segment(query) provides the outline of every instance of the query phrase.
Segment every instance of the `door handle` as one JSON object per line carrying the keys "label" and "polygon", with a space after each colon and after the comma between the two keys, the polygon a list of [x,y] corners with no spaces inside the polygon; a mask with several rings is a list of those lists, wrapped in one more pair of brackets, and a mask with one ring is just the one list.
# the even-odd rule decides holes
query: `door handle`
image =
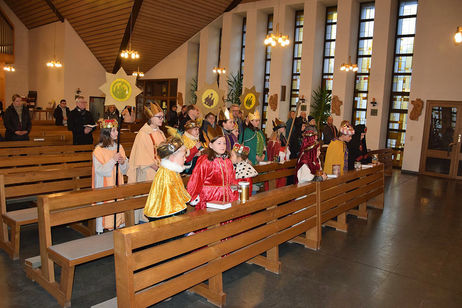
{"label": "door handle", "polygon": [[448,158],[450,155],[451,150],[452,152],[452,147],[457,143],[453,142],[449,144],[448,147],[448,151],[447,149],[448,154]]}

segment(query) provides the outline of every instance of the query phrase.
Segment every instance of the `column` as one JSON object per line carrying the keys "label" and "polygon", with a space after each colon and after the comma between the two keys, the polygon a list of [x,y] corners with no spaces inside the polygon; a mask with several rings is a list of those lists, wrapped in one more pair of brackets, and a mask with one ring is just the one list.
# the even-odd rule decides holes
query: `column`
{"label": "column", "polygon": [[333,115],[335,125],[339,126],[342,120],[351,120],[353,101],[354,79],[354,72],[348,72],[340,71],[340,66],[344,63],[348,62],[348,57],[351,56],[352,63],[356,61],[357,38],[359,14],[359,3],[355,0],[343,0],[338,2],[338,16],[336,42],[334,75],[332,96],[336,95],[343,103],[340,109],[341,113],[340,116]]}
{"label": "column", "polygon": [[219,38],[219,34],[220,28],[214,25],[209,25],[200,31],[200,43],[199,58],[198,81],[198,86],[199,90],[205,83],[211,84],[216,82],[216,75],[212,71],[213,67],[218,66],[218,56]]}
{"label": "column", "polygon": [[[388,118],[390,101],[391,83],[391,77],[393,66],[393,58],[394,50],[396,21],[397,1],[391,0],[382,0],[375,3],[374,31],[370,74],[369,79],[369,93],[368,95],[369,103],[374,97],[377,103],[376,108],[369,104],[367,108],[367,143],[369,148],[374,149],[384,148],[385,146]],[[377,110],[377,115],[371,115],[373,109]]]}

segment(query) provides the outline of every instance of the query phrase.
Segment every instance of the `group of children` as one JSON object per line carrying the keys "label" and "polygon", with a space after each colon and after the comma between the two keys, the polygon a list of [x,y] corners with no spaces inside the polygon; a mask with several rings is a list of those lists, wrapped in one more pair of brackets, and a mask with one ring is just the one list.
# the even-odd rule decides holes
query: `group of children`
{"label": "group of children", "polygon": [[[251,165],[263,161],[285,161],[290,155],[285,129],[285,123],[276,118],[273,122],[273,133],[267,147],[264,135],[259,128],[260,117],[258,111],[249,115],[249,125],[244,129],[238,141],[238,129],[230,112],[226,109],[221,110],[218,116],[218,125],[208,127],[204,137],[207,143],[200,142],[200,125],[198,121],[190,120],[184,125],[184,132],[167,138],[161,128],[164,118],[163,110],[154,102],[144,109],[149,121],[140,129],[135,139],[129,161],[122,146],[117,149],[118,124],[116,120],[103,120],[100,125],[101,129],[100,140],[93,153],[93,188],[114,186],[118,177],[118,184],[123,184],[123,175],[127,174],[129,183],[153,181],[147,200],[145,208],[135,211],[135,223],[155,220],[185,213],[188,203],[198,210],[205,209],[210,201],[232,202],[238,200],[237,181],[249,181],[252,192],[252,178],[259,174]],[[317,175],[325,179],[326,175],[322,173],[319,159],[320,145],[317,140],[317,132],[308,131],[303,134],[303,139],[296,167],[297,175],[296,180],[300,183],[311,181]],[[96,232],[114,229],[114,220],[117,228],[124,225],[123,216],[118,214],[115,220],[113,216],[97,218]],[[183,184],[181,173],[191,173],[186,189]],[[351,133],[349,129],[340,130],[347,135]],[[277,183],[277,187],[285,185],[285,178],[283,183]]]}

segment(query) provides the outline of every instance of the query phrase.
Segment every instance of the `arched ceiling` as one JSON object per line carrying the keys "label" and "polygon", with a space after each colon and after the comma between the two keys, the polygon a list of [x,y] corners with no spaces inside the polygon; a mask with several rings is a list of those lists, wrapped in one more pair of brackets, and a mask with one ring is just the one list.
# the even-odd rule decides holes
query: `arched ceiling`
{"label": "arched ceiling", "polygon": [[[4,0],[29,30],[60,20],[67,19],[94,55],[108,72],[116,71],[121,64],[129,74],[138,68],[145,72],[154,66],[199,31],[227,10],[231,9],[241,2],[238,0]],[[132,28],[131,41],[132,48],[140,52],[140,59],[135,62],[125,60],[121,61],[119,56],[120,50],[126,48],[130,34],[129,20],[132,13],[134,24]]]}

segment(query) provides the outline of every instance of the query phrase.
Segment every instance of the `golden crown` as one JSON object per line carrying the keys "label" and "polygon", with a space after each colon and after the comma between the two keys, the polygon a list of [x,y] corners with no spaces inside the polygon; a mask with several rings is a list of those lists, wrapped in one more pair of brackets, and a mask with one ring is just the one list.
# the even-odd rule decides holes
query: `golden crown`
{"label": "golden crown", "polygon": [[157,148],[157,153],[161,159],[165,158],[169,156],[179,150],[183,145],[183,143],[181,139],[177,137],[168,137],[167,140],[159,144]]}
{"label": "golden crown", "polygon": [[258,110],[257,110],[253,113],[249,113],[248,116],[249,121],[254,120],[260,120],[260,114]]}
{"label": "golden crown", "polygon": [[100,128],[103,129],[112,129],[113,127],[117,128],[118,126],[118,121],[114,119],[103,119],[100,123]]}
{"label": "golden crown", "polygon": [[161,107],[159,106],[157,102],[151,103],[150,101],[149,105],[149,109],[147,106],[144,106],[144,110],[145,114],[149,119],[153,117],[155,115],[162,112],[163,114],[163,111]]}

